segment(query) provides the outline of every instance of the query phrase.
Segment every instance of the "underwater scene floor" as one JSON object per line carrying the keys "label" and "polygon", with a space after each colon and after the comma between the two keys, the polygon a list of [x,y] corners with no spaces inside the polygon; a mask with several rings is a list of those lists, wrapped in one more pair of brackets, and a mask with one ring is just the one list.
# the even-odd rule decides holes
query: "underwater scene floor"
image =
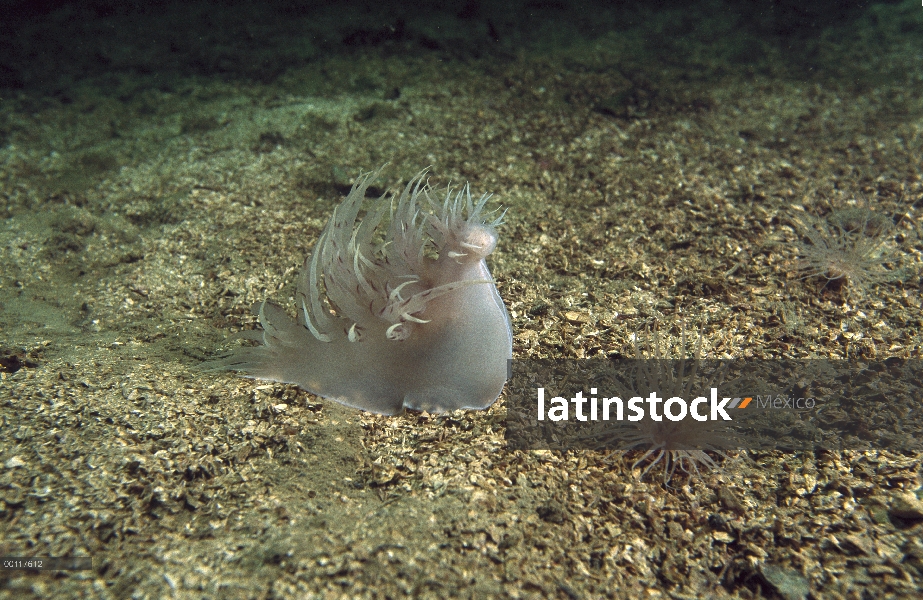
{"label": "underwater scene floor", "polygon": [[[0,45],[0,543],[0,556],[92,556],[92,570],[0,574],[1,598],[909,598],[923,596],[923,488],[920,453],[895,450],[794,452],[743,450],[713,456],[717,466],[672,472],[636,464],[644,450],[511,450],[505,440],[506,392],[488,410],[379,416],[338,405],[292,386],[200,369],[242,343],[233,334],[257,327],[251,306],[268,297],[296,317],[296,278],[332,213],[358,175],[386,165],[370,196],[397,189],[427,166],[433,186],[470,183],[473,194],[493,193],[487,209],[506,210],[489,266],[512,323],[514,359],[632,357],[638,336],[654,330],[673,353],[686,353],[685,331],[701,334],[703,355],[713,358],[920,359],[923,346],[923,9],[914,2],[874,4],[800,29],[797,15],[735,12],[722,3],[605,4],[527,3],[502,8],[473,2],[401,16],[375,10],[294,12],[202,3],[140,14],[58,3],[40,15],[22,14],[14,37]],[[818,238],[844,231],[840,220],[858,214],[875,246],[860,259]],[[140,32],[159,32],[149,46]]]}

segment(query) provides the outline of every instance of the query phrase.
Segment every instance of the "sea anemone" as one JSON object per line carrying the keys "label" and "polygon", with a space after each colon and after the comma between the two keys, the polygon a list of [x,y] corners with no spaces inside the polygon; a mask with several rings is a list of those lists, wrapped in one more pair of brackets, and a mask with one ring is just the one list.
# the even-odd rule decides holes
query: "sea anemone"
{"label": "sea anemone", "polygon": [[[714,457],[726,458],[725,450],[742,447],[744,443],[733,429],[723,422],[710,420],[702,422],[690,419],[675,421],[664,419],[657,421],[647,417],[640,421],[621,425],[613,429],[608,426],[592,435],[600,447],[615,448],[618,454],[639,450],[643,454],[632,463],[631,470],[640,469],[640,478],[644,478],[650,471],[659,465],[663,467],[663,482],[668,485],[678,469],[693,475],[700,475],[703,470],[716,470],[720,468]],[[634,334],[634,358],[621,381],[620,397],[645,397],[655,389],[662,398],[690,398],[705,395],[704,390],[714,387],[726,388],[735,385],[735,380],[727,381],[729,361],[706,361],[702,359],[703,336],[700,332],[690,355],[687,359],[687,339],[685,330],[681,331],[678,344],[671,345],[663,341],[658,331],[647,334]]]}
{"label": "sea anemone", "polygon": [[860,297],[876,285],[898,279],[899,272],[886,268],[896,257],[892,242],[894,238],[894,222],[888,217],[863,206],[832,212],[826,219],[807,217],[798,221],[800,232],[807,241],[797,243],[799,259],[798,267],[803,279],[820,278],[825,279],[824,287],[833,286],[838,289],[847,282],[850,290]]}

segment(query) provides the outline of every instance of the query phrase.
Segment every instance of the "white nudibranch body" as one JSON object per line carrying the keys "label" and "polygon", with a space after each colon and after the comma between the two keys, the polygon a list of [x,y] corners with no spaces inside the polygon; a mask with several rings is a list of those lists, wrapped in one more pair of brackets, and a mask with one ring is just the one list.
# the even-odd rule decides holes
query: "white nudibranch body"
{"label": "white nudibranch body", "polygon": [[296,384],[306,390],[341,403],[380,414],[394,414],[408,408],[438,413],[462,408],[485,409],[496,401],[506,381],[507,362],[512,356],[512,335],[508,315],[484,259],[495,249],[501,217],[488,222],[482,213],[489,194],[473,203],[468,185],[456,192],[447,187],[441,202],[436,201],[422,171],[408,183],[399,197],[383,195],[358,219],[367,188],[378,176],[381,170],[361,176],[331,217],[297,279],[297,322],[268,300],[254,306],[263,329],[244,336],[261,342],[260,346],[241,348],[229,357],[208,364],[210,368],[240,371],[246,377]]}

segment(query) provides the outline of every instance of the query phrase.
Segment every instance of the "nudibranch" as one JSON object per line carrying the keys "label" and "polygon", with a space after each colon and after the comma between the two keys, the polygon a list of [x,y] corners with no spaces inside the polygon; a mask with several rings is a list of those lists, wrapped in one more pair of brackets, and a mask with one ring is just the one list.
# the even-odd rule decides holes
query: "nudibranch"
{"label": "nudibranch", "polygon": [[211,368],[238,371],[245,377],[293,384],[315,394],[355,408],[386,415],[397,414],[406,408],[440,414],[458,409],[484,409],[495,403],[505,384],[513,347],[509,317],[485,260],[497,245],[497,228],[503,217],[492,220],[483,212],[489,193],[473,203],[468,184],[457,191],[447,186],[439,203],[423,172],[413,177],[399,196],[384,194],[358,219],[368,187],[380,175],[380,170],[360,176],[347,196],[335,210],[297,279],[296,320],[268,299],[253,307],[262,329],[243,334],[260,345],[239,348],[233,355],[210,364]]}

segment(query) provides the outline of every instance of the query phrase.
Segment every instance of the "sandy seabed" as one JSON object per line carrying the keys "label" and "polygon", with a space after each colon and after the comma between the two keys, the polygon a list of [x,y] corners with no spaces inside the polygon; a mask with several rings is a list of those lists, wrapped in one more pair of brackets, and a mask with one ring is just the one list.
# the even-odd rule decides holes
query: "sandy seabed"
{"label": "sandy seabed", "polygon": [[[389,162],[380,188],[393,188],[430,164],[435,184],[466,181],[509,211],[489,263],[513,321],[515,358],[580,358],[631,354],[633,333],[655,327],[674,340],[683,327],[702,331],[708,357],[920,359],[923,166],[923,60],[891,38],[838,64],[843,71],[799,69],[768,49],[756,70],[690,54],[682,66],[627,51],[615,34],[550,54],[539,51],[450,60],[438,52],[404,55],[370,45],[288,69],[269,82],[198,76],[158,87],[121,82],[120,95],[93,85],[71,87],[68,101],[13,93],[0,102],[0,254],[0,549],[4,555],[92,556],[92,571],[0,575],[0,597],[219,598],[551,597],[909,598],[923,595],[921,456],[898,452],[734,452],[715,470],[670,479],[630,471],[637,454],[507,450],[504,438],[505,396],[487,411],[381,417],[349,410],[289,386],[196,371],[196,365],[232,347],[232,331],[254,327],[250,305],[269,296],[294,312],[294,276],[354,175]],[[799,218],[829,214],[861,203],[895,222],[884,268],[898,275],[867,289],[798,274]]]}

